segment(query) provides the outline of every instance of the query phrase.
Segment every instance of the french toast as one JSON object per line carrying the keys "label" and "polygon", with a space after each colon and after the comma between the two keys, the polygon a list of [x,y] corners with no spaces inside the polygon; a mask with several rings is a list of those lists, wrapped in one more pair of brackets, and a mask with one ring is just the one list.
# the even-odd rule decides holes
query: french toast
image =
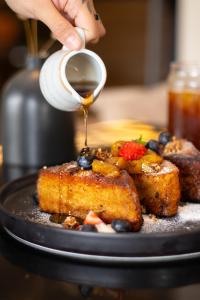
{"label": "french toast", "polygon": [[142,205],[145,207],[146,211],[158,216],[164,217],[168,217],[176,215],[178,208],[180,197],[179,175],[179,171],[177,167],[171,163],[165,160],[164,159],[162,163],[154,167],[154,165],[148,165],[141,173],[137,174],[132,174]]}
{"label": "french toast", "polygon": [[200,152],[196,149],[192,143],[184,139],[175,139],[166,144],[163,150],[163,156],[168,160],[175,164],[179,169],[180,173],[181,195],[181,199],[184,201],[189,201],[200,202]]}
{"label": "french toast", "polygon": [[[151,213],[157,216],[165,217],[174,216],[177,212],[180,199],[180,194],[179,171],[177,167],[173,164],[165,160],[159,155],[153,151],[146,149],[146,151],[142,156],[137,159],[123,159],[123,157],[120,157],[120,150],[126,142],[124,141],[119,141],[112,145],[111,150],[113,157],[108,157],[107,161],[116,165],[119,165],[122,169],[126,169],[133,179],[134,179],[141,203],[144,207],[148,213]],[[133,142],[127,142],[130,143],[135,143]]]}
{"label": "french toast", "polygon": [[72,162],[57,166],[40,169],[39,176],[37,183],[37,188],[40,210],[51,213],[63,213],[75,216],[84,219],[88,212],[91,210],[98,213],[102,220],[107,223],[111,223],[115,219],[121,219],[129,221],[131,223],[133,231],[138,231],[142,224],[142,217],[139,199],[134,182],[126,170],[122,170],[113,176],[104,175],[92,170],[84,170],[79,167],[76,162]]}

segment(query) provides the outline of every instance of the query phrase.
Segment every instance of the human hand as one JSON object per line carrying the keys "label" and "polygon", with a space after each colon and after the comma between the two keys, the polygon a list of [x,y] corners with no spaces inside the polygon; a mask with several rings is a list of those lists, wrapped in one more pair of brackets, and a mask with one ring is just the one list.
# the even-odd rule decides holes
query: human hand
{"label": "human hand", "polygon": [[77,50],[81,48],[81,40],[74,27],[75,26],[82,28],[85,32],[86,42],[97,42],[105,33],[105,29],[101,21],[96,13],[93,3],[93,0],[5,0],[10,7],[10,8],[23,17],[28,18],[37,19],[41,21],[47,25],[52,32],[55,38],[56,38],[63,44],[68,48],[72,50]]}

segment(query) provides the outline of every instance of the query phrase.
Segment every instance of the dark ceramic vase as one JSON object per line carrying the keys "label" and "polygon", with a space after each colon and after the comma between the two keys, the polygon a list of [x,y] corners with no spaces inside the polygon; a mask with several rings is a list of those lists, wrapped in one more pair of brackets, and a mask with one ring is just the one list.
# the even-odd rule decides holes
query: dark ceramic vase
{"label": "dark ceramic vase", "polygon": [[75,154],[74,139],[74,115],[70,112],[63,112],[55,109],[48,104],[41,94],[39,84],[39,73],[42,62],[39,58],[29,57],[27,60],[27,67],[12,77],[7,83],[3,90],[1,108],[1,140],[3,147],[3,156],[4,164],[33,168],[38,168],[44,165],[53,165],[62,163],[74,159]]}

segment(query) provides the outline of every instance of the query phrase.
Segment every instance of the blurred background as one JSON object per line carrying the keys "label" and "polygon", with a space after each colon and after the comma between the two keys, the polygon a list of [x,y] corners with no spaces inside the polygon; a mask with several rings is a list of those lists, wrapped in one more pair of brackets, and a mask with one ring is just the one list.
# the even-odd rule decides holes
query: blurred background
{"label": "blurred background", "polygon": [[[89,122],[94,123],[123,120],[134,120],[162,127],[167,127],[167,78],[171,61],[200,61],[200,38],[198,32],[200,21],[199,15],[200,7],[200,0],[94,0],[96,9],[105,25],[107,32],[106,36],[97,44],[87,46],[101,56],[107,68],[108,76],[106,86],[99,98],[91,108]],[[25,63],[27,52],[25,35],[23,22],[8,8],[4,1],[0,0],[0,94],[4,85],[9,78],[19,70],[25,67]],[[43,48],[50,38],[50,32],[44,24],[38,23],[38,31],[39,49]],[[78,128],[77,132],[83,133],[82,118],[81,114],[77,113],[76,125]],[[56,42],[51,46],[49,54],[60,48],[60,44]],[[95,137],[98,127],[90,127],[89,134]],[[118,132],[121,123],[115,127]],[[103,138],[106,133],[103,130]]]}
{"label": "blurred background", "polygon": [[[131,118],[160,125],[166,125],[165,81],[168,73],[170,61],[187,59],[198,60],[200,55],[200,39],[197,33],[199,25],[199,18],[198,13],[200,8],[200,4],[198,0],[111,0],[96,0],[95,5],[104,23],[107,30],[106,36],[97,44],[88,47],[99,54],[105,62],[108,73],[107,86],[102,95],[93,108],[97,119],[101,121],[106,120],[124,118]],[[3,0],[0,1],[0,90],[8,78],[15,72],[24,65],[26,52],[26,45],[23,24],[7,6]],[[49,39],[49,31],[41,22],[39,25],[39,36],[40,46],[44,45],[45,41]],[[162,108],[160,114],[155,117],[154,110],[159,103]],[[57,43],[51,50],[52,51],[61,46]],[[124,112],[121,111],[121,105],[124,105]],[[113,107],[113,101],[117,104]]]}
{"label": "blurred background", "polygon": [[[125,0],[121,1],[107,0],[96,0],[95,3],[97,10],[101,16],[107,30],[107,34],[101,42],[94,46],[88,47],[97,52],[103,59],[108,69],[108,78],[107,85],[110,86],[145,84],[149,84],[157,82],[165,78],[168,70],[169,63],[174,57],[174,42],[175,24],[176,0]],[[25,41],[24,36],[23,25],[6,5],[4,1],[0,0],[0,42],[1,76],[0,82],[1,86],[8,76],[10,76],[22,63],[21,59],[24,54]],[[39,33],[40,42],[48,38],[48,30],[43,28]]]}

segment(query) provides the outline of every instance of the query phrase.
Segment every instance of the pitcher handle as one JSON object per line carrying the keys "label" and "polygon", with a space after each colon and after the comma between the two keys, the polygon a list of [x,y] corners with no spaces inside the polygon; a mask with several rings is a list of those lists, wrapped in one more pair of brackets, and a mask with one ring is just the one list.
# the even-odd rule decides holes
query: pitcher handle
{"label": "pitcher handle", "polygon": [[[85,39],[85,33],[83,29],[79,27],[75,27],[75,29],[77,32],[82,42],[82,46],[81,49],[84,49],[85,47],[86,42]],[[70,50],[65,46],[63,46],[62,49],[65,50]]]}

